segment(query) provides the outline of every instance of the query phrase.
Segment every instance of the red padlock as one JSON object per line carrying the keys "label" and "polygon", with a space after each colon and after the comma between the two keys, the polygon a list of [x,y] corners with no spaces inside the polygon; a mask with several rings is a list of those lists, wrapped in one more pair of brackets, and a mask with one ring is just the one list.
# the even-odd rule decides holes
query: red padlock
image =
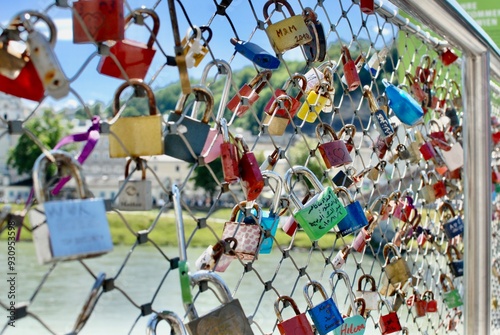
{"label": "red padlock", "polygon": [[439,56],[443,64],[443,65],[447,66],[450,65],[455,62],[458,58],[458,57],[453,51],[453,50],[447,47],[445,47],[439,52]]}
{"label": "red padlock", "polygon": [[[312,327],[305,313],[301,313],[296,304],[294,300],[288,296],[279,296],[274,306],[275,312],[278,319],[277,327],[281,335],[291,335],[295,334],[306,335],[314,335]],[[279,304],[280,302],[287,303],[291,306],[295,313],[295,316],[286,320],[283,320]]]}
{"label": "red padlock", "polygon": [[[447,195],[446,185],[444,181],[444,180],[439,178],[435,171],[429,171],[427,174],[429,181],[431,184],[433,188],[435,197],[437,199],[441,198]],[[432,178],[433,176],[436,181],[432,184]]]}
{"label": "red padlock", "polygon": [[366,14],[373,14],[375,13],[374,6],[374,0],[360,0],[360,7],[362,12]]}
{"label": "red padlock", "polygon": [[431,67],[432,61],[430,56],[426,54],[424,54],[421,58],[419,66],[417,66],[415,74],[415,77],[428,88],[430,89],[432,86],[434,82],[437,72],[433,69]]}
{"label": "red padlock", "polygon": [[104,42],[109,40],[118,41],[124,39],[124,21],[123,0],[109,0],[105,1],[99,0],[79,0],[73,3],[73,43],[93,43]]}
{"label": "red padlock", "polygon": [[358,252],[363,252],[365,246],[367,242],[369,242],[371,238],[371,233],[365,228],[367,227],[363,227],[359,232],[355,239],[353,241],[351,247],[354,250]]}
{"label": "red padlock", "polygon": [[426,290],[422,296],[422,300],[426,302],[426,312],[433,313],[433,312],[437,312],[438,306],[437,307],[437,302],[434,298],[434,294],[432,291],[428,290],[427,292]]}
{"label": "red padlock", "polygon": [[225,118],[221,118],[220,123],[222,128],[223,136],[223,143],[220,144],[221,150],[221,160],[223,169],[224,181],[230,184],[238,182],[240,178],[240,175],[238,161],[238,153],[235,144],[231,142],[230,135]]}
{"label": "red padlock", "polygon": [[429,120],[429,124],[431,128],[429,135],[429,137],[433,146],[447,151],[451,149],[451,147],[446,139],[444,128],[440,125],[438,121],[434,120]]}
{"label": "red padlock", "polygon": [[432,95],[431,104],[431,108],[435,110],[446,110],[447,104],[447,100],[449,92],[447,87],[443,85],[437,87],[433,96]]}
{"label": "red padlock", "polygon": [[421,103],[427,98],[427,94],[426,93],[421,86],[421,83],[417,77],[415,77],[408,72],[407,71],[405,75],[408,80],[410,88],[411,91],[416,100]]}
{"label": "red padlock", "polygon": [[102,74],[117,78],[126,79],[137,78],[144,79],[154,58],[156,51],[153,46],[159,31],[160,22],[156,12],[150,9],[140,8],[135,10],[126,17],[125,21],[127,25],[132,20],[137,23],[142,24],[146,16],[152,17],[153,23],[153,27],[152,32],[147,44],[127,39],[121,41],[117,41],[109,50],[110,54],[114,55],[116,60],[111,56],[106,56],[102,57],[97,67],[97,71]]}
{"label": "red padlock", "polygon": [[343,69],[345,78],[347,85],[349,91],[352,91],[358,88],[361,84],[359,76],[356,65],[356,63],[352,59],[348,47],[344,45],[342,48],[342,57],[341,55],[343,65]]}
{"label": "red padlock", "polygon": [[[272,115],[279,117],[286,118],[293,118],[297,112],[301,105],[300,100],[304,93],[307,87],[307,80],[305,76],[296,72],[293,76],[286,81],[282,89],[277,89],[269,101],[264,108],[264,110],[267,114]],[[288,92],[292,83],[295,85],[296,81],[300,81],[301,85],[295,97],[292,97]],[[291,107],[288,99],[282,100],[285,108],[278,108],[279,106],[276,102],[276,98],[283,95],[289,97],[291,102]]]}
{"label": "red padlock", "polygon": [[[327,169],[334,167],[339,167],[351,163],[352,159],[346,146],[345,142],[339,139],[334,130],[331,126],[325,123],[319,123],[316,128],[316,135],[320,143],[318,147]],[[328,142],[323,142],[323,137],[328,134],[332,139],[332,140]],[[320,130],[324,130],[321,132]]]}
{"label": "red padlock", "polygon": [[409,299],[413,300],[407,304],[410,306],[415,306],[415,308],[416,318],[425,316],[426,312],[427,302],[424,300],[420,298],[419,294],[415,294]]}
{"label": "red padlock", "polygon": [[237,95],[234,96],[227,104],[227,108],[233,112],[240,117],[244,115],[256,101],[260,98],[259,94],[262,90],[269,82],[273,72],[269,70],[265,70],[260,72],[251,80],[249,84],[244,84],[240,89]]}
{"label": "red padlock", "polygon": [[264,179],[255,156],[253,152],[250,151],[247,145],[243,139],[241,135],[235,136],[236,144],[241,146],[241,155],[238,160],[239,170],[243,191],[245,192],[247,201],[252,201],[256,199],[262,191],[265,185]]}
{"label": "red padlock", "polygon": [[432,144],[433,143],[429,141],[427,142],[426,142],[420,146],[419,151],[421,152],[422,156],[426,161],[432,159],[436,156],[436,153]]}
{"label": "red padlock", "polygon": [[388,301],[386,300],[381,300],[381,303],[386,305],[390,311],[389,314],[383,315],[381,313],[379,320],[379,326],[383,335],[394,333],[402,330],[402,327],[399,320],[397,313],[394,311],[392,306],[390,306]]}

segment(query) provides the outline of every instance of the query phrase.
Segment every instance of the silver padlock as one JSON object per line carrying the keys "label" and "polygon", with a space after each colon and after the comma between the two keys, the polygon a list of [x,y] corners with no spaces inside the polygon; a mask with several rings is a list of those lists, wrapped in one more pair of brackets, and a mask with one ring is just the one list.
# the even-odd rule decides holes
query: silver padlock
{"label": "silver padlock", "polygon": [[332,263],[334,269],[337,270],[341,269],[344,265],[350,252],[350,246],[346,245],[340,250],[338,252],[334,258],[331,263]]}
{"label": "silver padlock", "polygon": [[[112,250],[113,246],[103,199],[99,198],[87,198],[87,188],[81,170],[81,165],[67,152],[52,150],[50,154],[50,159],[43,153],[35,162],[33,170],[33,186],[38,205],[29,212],[33,239],[38,259],[40,264],[63,260],[71,260],[92,257],[104,254]],[[50,190],[46,182],[46,172],[51,159],[53,159],[60,177],[64,177],[69,174],[75,179],[78,199],[66,200],[49,200]]]}
{"label": "silver padlock", "polygon": [[241,335],[252,335],[254,334],[238,299],[233,299],[231,292],[220,276],[213,272],[202,270],[189,275],[191,279],[191,286],[195,286],[203,282],[207,282],[215,286],[219,299],[223,305],[200,317],[197,314],[194,305],[189,305],[188,316],[190,321],[185,325],[191,335],[218,335],[222,334]]}
{"label": "silver padlock", "polygon": [[130,180],[129,172],[130,164],[132,161],[131,157],[127,161],[125,168],[125,179],[119,181],[118,209],[126,211],[147,211],[152,209],[152,184],[150,180],[146,180],[146,162],[140,158],[136,159],[137,169],[141,169],[142,175],[140,180]]}
{"label": "silver padlock", "polygon": [[176,313],[169,311],[161,311],[163,312],[153,314],[149,320],[147,326],[146,331],[146,335],[155,335],[157,334],[156,330],[157,326],[160,321],[165,320],[170,326],[171,330],[170,335],[188,335],[187,331],[182,320]]}

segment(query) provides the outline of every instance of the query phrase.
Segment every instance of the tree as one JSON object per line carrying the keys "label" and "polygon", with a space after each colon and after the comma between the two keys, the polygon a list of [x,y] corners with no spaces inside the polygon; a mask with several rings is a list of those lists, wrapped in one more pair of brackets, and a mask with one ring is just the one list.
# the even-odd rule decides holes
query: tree
{"label": "tree", "polygon": [[[55,114],[51,109],[45,109],[41,117],[34,117],[25,124],[26,129],[30,131],[39,139],[42,144],[49,148],[53,148],[62,137],[68,134],[72,124],[64,122],[62,115]],[[30,173],[37,158],[41,155],[42,151],[38,145],[26,134],[20,136],[17,145],[9,150],[7,164],[11,167],[16,169],[19,174]]]}
{"label": "tree", "polygon": [[221,158],[217,158],[217,159],[210,163],[208,165],[213,172],[217,178],[217,180],[214,177],[206,166],[199,166],[194,170],[193,175],[191,179],[194,183],[195,190],[201,188],[205,190],[210,199],[212,204],[215,193],[221,189],[217,181],[222,181],[224,177],[222,167]]}

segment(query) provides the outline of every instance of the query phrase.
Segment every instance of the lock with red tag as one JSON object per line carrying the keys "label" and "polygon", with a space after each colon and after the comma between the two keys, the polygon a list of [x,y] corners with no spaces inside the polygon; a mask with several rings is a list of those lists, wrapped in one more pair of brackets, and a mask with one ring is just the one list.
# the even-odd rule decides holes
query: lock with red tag
{"label": "lock with red tag", "polygon": [[237,135],[235,138],[236,144],[239,148],[240,154],[238,161],[241,185],[246,196],[247,201],[254,201],[260,194],[265,184],[263,177],[254,153],[251,151],[241,135]]}
{"label": "lock with red tag", "polygon": [[259,93],[265,88],[271,78],[272,74],[271,70],[265,70],[258,73],[248,84],[244,84],[240,89],[237,95],[230,99],[226,107],[240,117],[244,115],[250,108],[260,97]]}
{"label": "lock with red tag", "polygon": [[[337,167],[352,163],[352,159],[346,146],[345,142],[339,139],[334,130],[329,124],[323,123],[319,123],[316,128],[316,135],[321,144],[318,145],[318,149],[320,152],[327,169],[329,169],[333,167]],[[331,141],[327,142],[323,142],[323,137],[328,134],[331,138]]]}
{"label": "lock with red tag", "polygon": [[223,136],[223,143],[220,144],[221,148],[221,159],[223,170],[224,179],[226,183],[232,184],[238,182],[240,178],[239,168],[238,161],[238,153],[235,144],[231,142],[231,135],[229,132],[226,119],[221,117],[220,123]]}
{"label": "lock with red tag", "polygon": [[79,0],[73,3],[72,13],[73,15],[73,43],[95,43],[104,42],[109,40],[116,41],[123,40],[124,36],[124,21],[123,0],[109,0],[105,1],[97,0]]}
{"label": "lock with red tag", "polygon": [[347,46],[343,45],[342,48],[342,57],[343,69],[346,83],[349,91],[353,91],[359,87],[361,83],[359,76],[357,67],[355,61],[351,57],[350,52]]}
{"label": "lock with red tag", "polygon": [[149,69],[154,57],[156,51],[153,47],[159,31],[160,25],[160,21],[156,12],[150,9],[143,8],[139,8],[130,13],[125,20],[126,25],[133,21],[135,24],[144,25],[144,20],[149,16],[153,22],[153,27],[147,44],[133,40],[125,39],[120,41],[116,41],[109,49],[110,55],[102,57],[97,67],[97,71],[102,74],[117,78],[124,79],[139,78],[144,79]]}
{"label": "lock with red tag", "polygon": [[437,121],[433,119],[429,121],[430,130],[429,137],[433,146],[445,150],[450,150],[451,147],[448,142],[445,134],[444,127]]}

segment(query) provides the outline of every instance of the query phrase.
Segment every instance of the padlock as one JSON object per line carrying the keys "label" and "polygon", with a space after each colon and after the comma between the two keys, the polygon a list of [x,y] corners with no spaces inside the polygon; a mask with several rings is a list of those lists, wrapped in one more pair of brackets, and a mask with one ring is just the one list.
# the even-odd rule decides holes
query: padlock
{"label": "padlock", "polygon": [[426,303],[426,308],[425,306],[426,313],[432,313],[437,312],[438,307],[437,306],[437,302],[434,298],[434,294],[432,291],[428,290],[422,294],[422,301],[423,299]]}
{"label": "padlock", "polygon": [[254,203],[252,207],[255,211],[255,216],[252,212],[250,216],[246,216],[237,222],[237,215],[240,210],[244,211],[248,201],[243,201],[234,206],[232,210],[230,219],[224,225],[222,236],[222,240],[231,237],[237,239],[237,245],[234,251],[237,258],[243,261],[251,261],[255,259],[261,242],[262,233],[260,228],[262,217],[262,210],[258,204]]}
{"label": "padlock", "polygon": [[462,311],[456,310],[455,309],[455,314],[451,318],[448,323],[447,330],[454,331],[452,330],[456,330],[456,328],[460,322],[460,319],[462,315]]}
{"label": "padlock", "polygon": [[420,175],[420,179],[421,181],[419,187],[419,191],[422,196],[427,204],[429,204],[433,203],[436,199],[434,190],[432,186],[429,182],[429,180],[426,174],[425,175],[425,171],[421,171]]}
{"label": "padlock", "polygon": [[[460,215],[456,215],[453,208],[449,202],[443,202],[438,209],[440,216],[440,221],[446,220],[446,222],[442,223],[442,229],[444,230],[445,234],[449,240],[453,239],[455,237],[463,234],[465,229],[463,220]],[[451,216],[448,215],[443,217],[444,210],[448,210],[450,212]]]}
{"label": "padlock", "polygon": [[424,317],[426,314],[427,305],[427,301],[422,299],[422,298],[418,292],[414,288],[414,295],[408,300],[412,300],[412,304],[411,305],[409,304],[410,308],[412,305],[415,306],[415,318],[422,317]]}
{"label": "padlock", "polygon": [[419,65],[416,68],[415,74],[415,78],[420,82],[430,89],[433,85],[437,73],[435,69],[432,68],[432,60],[430,56],[425,54],[421,57]]}
{"label": "padlock", "polygon": [[[374,277],[369,274],[363,274],[358,280],[358,288],[356,292],[356,296],[364,299],[365,303],[365,307],[366,311],[378,310],[379,300],[380,300],[379,293],[377,290],[376,283]],[[368,290],[363,290],[363,280],[366,280],[365,287],[368,282],[372,287]]]}
{"label": "padlock", "polygon": [[[131,79],[130,81],[122,83],[115,92],[113,107],[114,118],[110,123],[109,152],[111,158],[149,156],[163,154],[162,125],[162,117],[157,111],[155,96],[151,88],[140,79]],[[120,95],[128,86],[132,86],[135,90],[140,89],[145,90],[148,99],[149,115],[145,116],[121,117],[120,110]]]}
{"label": "padlock", "polygon": [[[277,326],[279,331],[281,335],[293,335],[297,334],[304,335],[315,335],[305,313],[301,313],[296,303],[291,297],[287,296],[279,296],[276,301],[274,305],[274,309],[278,320]],[[291,306],[296,315],[293,317],[283,321],[282,313],[279,306],[280,302],[286,303]]]}
{"label": "padlock", "polygon": [[240,179],[241,185],[246,197],[247,201],[252,201],[256,199],[262,191],[265,184],[263,177],[254,153],[250,151],[248,146],[241,135],[237,135],[235,138],[236,144],[240,153],[238,160]]}
{"label": "padlock", "polygon": [[94,0],[79,0],[73,3],[72,13],[73,37],[73,43],[98,43],[110,40],[117,41],[123,40],[124,36],[124,19],[123,0],[110,0],[106,1]]}
{"label": "padlock", "polygon": [[388,105],[393,111],[397,118],[403,123],[408,126],[414,126],[421,121],[424,113],[422,107],[406,92],[390,83],[385,79],[383,79],[382,82],[386,88],[385,93],[388,99]]}
{"label": "padlock", "polygon": [[397,231],[393,238],[392,242],[396,247],[400,247],[402,244],[407,245],[411,240],[414,234],[418,229],[421,219],[421,215],[416,211],[412,211],[414,215],[409,222],[404,222],[400,230]]}
{"label": "padlock", "polygon": [[436,152],[433,145],[431,141],[426,141],[425,143],[420,146],[419,150],[421,154],[423,159],[427,161],[435,158],[436,154]]}
{"label": "padlock", "polygon": [[367,174],[368,179],[372,180],[372,181],[376,182],[381,174],[385,171],[386,164],[387,164],[385,160],[381,160],[376,166],[371,168]]}
{"label": "padlock", "polygon": [[448,107],[447,105],[447,101],[449,93],[448,91],[448,87],[444,85],[440,85],[435,89],[435,93],[432,97],[431,105],[430,107],[436,111],[439,111],[444,110]]}
{"label": "padlock", "polygon": [[227,104],[227,108],[238,115],[236,116],[242,117],[255,102],[260,98],[259,94],[269,82],[272,76],[272,72],[268,70],[263,70],[265,71],[258,72],[256,76],[251,80],[249,84],[244,84],[240,89],[237,95],[230,99]]}
{"label": "padlock", "polygon": [[59,173],[71,173],[77,185],[77,199],[69,200],[52,200],[48,199],[50,191],[46,183],[46,172],[50,162],[49,157],[44,154],[40,155],[35,162],[33,169],[33,182],[34,192],[39,206],[29,212],[32,226],[32,233],[38,260],[40,264],[44,264],[57,261],[80,259],[101,255],[111,251],[113,246],[103,199],[97,198],[87,198],[86,192],[87,188],[81,173],[81,165],[68,153],[62,151],[54,150],[49,153],[55,160],[54,164],[58,169]]}
{"label": "padlock", "polygon": [[175,313],[167,310],[160,311],[162,312],[152,314],[152,316],[150,317],[146,326],[146,335],[157,335],[157,329],[158,323],[164,320],[169,324],[171,330],[170,335],[188,335],[188,333],[181,318]]}
{"label": "padlock", "polygon": [[[15,20],[18,19],[24,27],[28,33],[26,43],[27,47],[27,51],[45,90],[46,94],[55,99],[61,99],[67,96],[70,90],[69,80],[66,77],[59,62],[54,50],[57,33],[55,23],[45,14],[38,12],[27,11],[20,14]],[[34,29],[34,23],[29,20],[34,17],[43,20],[49,29],[50,33],[48,40],[43,33],[38,30]]]}
{"label": "padlock", "polygon": [[[382,65],[385,61],[386,58],[390,51],[387,47],[383,47],[380,51],[375,51],[364,66],[364,67],[373,77],[377,77],[377,74]],[[370,1],[374,1],[372,0],[367,0]]]}
{"label": "padlock", "polygon": [[238,155],[237,149],[235,145],[231,140],[231,135],[228,128],[226,118],[221,118],[220,122],[223,135],[223,143],[220,144],[221,156],[221,161],[223,169],[224,181],[230,184],[237,183],[240,179]]}
{"label": "padlock", "polygon": [[326,38],[323,26],[322,25],[313,9],[309,7],[305,7],[302,14],[304,18],[305,23],[309,30],[312,41],[302,46],[308,62],[323,62],[326,56]]}
{"label": "padlock", "polygon": [[[359,77],[357,65],[351,57],[350,52],[347,46],[343,45],[342,48],[342,59],[345,82],[349,91],[354,91],[360,86],[361,82]],[[362,60],[359,58],[358,63]],[[360,68],[362,66],[362,62],[361,64]]]}
{"label": "padlock", "polygon": [[[284,178],[285,188],[295,206],[293,213],[294,217],[312,241],[317,240],[327,233],[341,221],[348,213],[329,185],[325,189],[311,170],[303,166],[294,166],[287,171]],[[317,193],[303,205],[293,190],[292,179],[293,175],[301,176],[309,181]]]}
{"label": "padlock", "polygon": [[[189,68],[197,67],[208,53],[209,52],[208,45],[210,43],[213,34],[211,28],[207,26],[190,26],[187,31],[185,36],[181,42],[183,49],[183,53],[185,57],[186,67]],[[208,36],[206,38],[202,36],[204,32],[208,32]]]}
{"label": "padlock", "polygon": [[[40,77],[26,51],[27,47],[23,47],[25,48],[23,60],[25,60],[25,64],[20,68],[6,68],[7,64],[4,59],[6,57],[1,57],[2,65],[0,65],[0,91],[10,95],[38,102],[41,101],[44,96],[45,90]],[[11,43],[8,39],[8,35],[16,35],[20,34],[19,28],[22,28],[14,19],[2,32],[0,36],[2,41],[2,50],[8,49]],[[56,41],[56,36],[51,34],[49,44],[54,45]]]}
{"label": "padlock", "polygon": [[408,84],[410,88],[410,90],[413,96],[417,101],[421,103],[425,100],[426,100],[428,96],[427,95],[421,86],[421,84],[418,78],[413,76],[410,72],[406,72],[405,75],[406,79],[408,80]]}
{"label": "padlock", "polygon": [[[334,270],[330,276],[330,285],[332,289],[334,298],[336,299],[335,293],[336,291],[336,285],[334,282],[334,277],[338,276],[340,280],[342,278],[347,289],[348,298],[350,302],[349,310],[347,314],[348,315],[344,315],[343,322],[339,326],[335,328],[333,334],[336,335],[352,334],[355,335],[363,335],[366,327],[366,321],[363,316],[365,315],[365,309],[366,308],[362,307],[361,313],[358,314],[358,310],[356,304],[356,300],[351,288],[351,283],[348,275],[345,271],[341,270]],[[351,311],[353,311],[354,316],[349,316]],[[361,305],[364,306],[364,300]]]}
{"label": "padlock", "polygon": [[439,57],[444,66],[448,66],[455,62],[458,58],[458,57],[451,48],[447,47],[443,47],[442,49],[438,51]]}
{"label": "padlock", "polygon": [[[216,78],[220,75],[225,75],[225,79],[224,84],[220,98],[217,111],[215,115],[215,126],[209,130],[206,140],[200,155],[203,159],[204,164],[210,163],[221,156],[221,145],[223,142],[223,138],[221,129],[220,120],[224,114],[224,113],[229,96],[232,80],[232,71],[230,65],[226,61],[219,59],[214,59],[207,64],[204,69],[199,83],[201,86],[208,87],[209,83],[207,79],[211,68],[216,66],[217,70]],[[193,105],[192,113],[197,114],[199,107],[199,101],[195,101]]]}
{"label": "padlock", "polygon": [[102,74],[116,78],[125,79],[129,79],[133,78],[144,79],[149,69],[155,55],[156,51],[153,46],[157,38],[160,26],[160,22],[157,14],[154,10],[145,8],[137,8],[125,17],[125,24],[128,25],[131,21],[142,26],[145,20],[149,15],[154,23],[147,44],[133,40],[125,39],[116,42],[109,48],[109,55],[102,57],[97,66],[97,71]]}
{"label": "padlock", "polygon": [[235,51],[236,51],[254,63],[258,66],[265,69],[274,70],[278,68],[280,64],[280,59],[274,56],[269,53],[264,49],[257,44],[252,42],[239,40],[235,38],[231,38],[230,41],[235,47]]}
{"label": "padlock", "polygon": [[[326,98],[326,102],[323,106],[321,110],[325,113],[331,113],[334,108],[335,86],[334,78],[337,65],[335,61],[328,60],[319,65],[317,68],[312,67],[305,75],[308,82],[307,84],[306,93],[308,96],[313,90]],[[313,100],[311,96],[311,101]],[[311,116],[307,117],[310,118]]]}
{"label": "padlock", "polygon": [[346,236],[351,234],[360,229],[368,225],[368,221],[366,217],[363,209],[359,201],[354,201],[351,195],[348,190],[344,187],[338,187],[335,191],[338,197],[340,192],[347,196],[347,204],[345,207],[347,214],[337,225],[338,229],[342,236]]}
{"label": "padlock", "polygon": [[164,154],[191,163],[197,162],[200,155],[204,147],[210,131],[210,125],[208,125],[214,104],[214,99],[212,93],[207,87],[196,85],[191,87],[196,100],[205,102],[205,110],[201,120],[195,119],[193,115],[189,117],[184,110],[189,94],[182,94],[175,107],[175,111],[170,113],[168,119],[167,131],[164,137]]}
{"label": "padlock", "polygon": [[11,35],[16,34],[10,28],[12,27],[6,27],[0,35],[0,75],[1,75],[9,79],[16,79],[19,75],[26,64],[29,60],[25,44],[15,40]]}
{"label": "padlock", "polygon": [[289,123],[290,123],[291,119],[288,115],[289,113],[282,117],[276,115],[278,110],[286,110],[286,106],[290,106],[294,103],[291,97],[287,95],[282,95],[273,100],[273,104],[271,108],[274,113],[272,114],[264,113],[264,118],[262,122],[263,126],[267,127],[267,130],[265,130],[269,135],[280,136],[284,134]]}
{"label": "padlock", "polygon": [[460,126],[460,119],[458,115],[457,110],[452,106],[445,108],[445,116],[449,118],[450,120],[450,126],[453,128]]}
{"label": "padlock", "polygon": [[188,316],[191,320],[185,325],[191,335],[218,335],[223,334],[246,335],[252,335],[254,334],[250,326],[249,322],[241,305],[238,299],[234,299],[229,289],[221,277],[217,273],[201,270],[189,275],[191,286],[200,285],[200,292],[206,283],[213,284],[217,292],[217,296],[222,305],[202,316],[197,315],[194,304],[189,306]]}
{"label": "padlock", "polygon": [[[276,53],[279,54],[298,46],[306,44],[312,41],[312,37],[302,15],[296,15],[288,1],[282,0],[269,0],[264,4],[263,11],[264,18],[268,25],[266,29],[266,33],[273,48]],[[289,13],[290,17],[273,24],[269,16],[269,8],[272,3],[276,6],[275,11],[281,11],[284,6]]]}
{"label": "padlock", "polygon": [[[329,124],[323,123],[319,123],[316,127],[316,135],[320,143],[318,145],[318,149],[320,152],[327,169],[329,169],[333,167],[337,167],[352,163],[352,159],[346,146],[345,142],[339,139],[333,128]],[[323,139],[327,135],[331,136],[331,141],[325,143]]]}
{"label": "padlock", "polygon": [[346,245],[341,249],[338,252],[331,262],[332,265],[335,270],[338,270],[342,268],[346,261],[351,249],[350,246]]}
{"label": "padlock", "polygon": [[431,140],[431,144],[435,147],[445,150],[449,150],[450,149],[450,145],[448,143],[444,129],[444,127],[437,121],[433,119],[429,121],[430,130],[428,136]]}
{"label": "padlock", "polygon": [[451,309],[459,307],[463,305],[462,297],[456,288],[454,287],[453,282],[446,274],[442,273],[440,276],[440,282],[442,287],[443,293],[443,300],[447,307]]}
{"label": "padlock", "polygon": [[137,169],[141,169],[142,175],[141,180],[129,180],[129,171],[130,165],[133,159],[129,158],[127,161],[125,168],[125,179],[119,181],[119,188],[120,192],[118,198],[118,209],[126,211],[149,211],[152,207],[152,194],[151,190],[152,184],[150,180],[146,180],[146,161],[140,158],[136,159]]}
{"label": "padlock", "polygon": [[381,137],[381,138],[385,139],[389,137],[394,135],[395,132],[387,115],[387,98],[384,96],[380,96],[376,101],[369,86],[365,85],[363,88],[363,96],[367,98],[369,106],[375,126]]}
{"label": "padlock", "polygon": [[348,188],[352,185],[353,185],[354,181],[351,177],[351,172],[355,172],[354,168],[350,166],[345,173],[343,170],[338,171],[336,175],[332,178],[333,183],[337,186],[340,186]]}
{"label": "padlock", "polygon": [[[393,211],[393,217],[394,217],[404,222],[410,222],[415,217],[414,215],[418,214],[415,206],[413,205],[414,201],[411,195],[407,194],[399,198],[393,198],[396,200]],[[403,201],[400,199],[404,197]]]}
{"label": "padlock", "polygon": [[235,252],[238,242],[234,237],[228,237],[223,240],[219,240],[213,247],[214,258],[215,260],[213,270],[219,272],[224,272],[228,267],[232,261],[236,259],[236,254]]}
{"label": "padlock", "polygon": [[411,154],[404,144],[399,144],[396,148],[397,153],[397,157],[403,160],[407,160],[411,158]]}
{"label": "padlock", "polygon": [[461,109],[463,106],[463,99],[461,93],[459,84],[455,81],[450,79],[450,85],[455,89],[450,92],[453,106],[458,109]]}
{"label": "padlock", "polygon": [[[464,267],[464,262],[461,254],[457,247],[454,245],[448,244],[446,251],[446,254],[448,258],[449,263],[448,264],[449,267],[451,272],[455,278],[464,276],[463,275]],[[453,257],[452,251],[454,251],[454,255]]]}
{"label": "padlock", "polygon": [[439,154],[444,162],[449,171],[454,171],[459,169],[463,167],[464,163],[464,152],[462,146],[458,141],[451,146],[450,150],[439,150]]}
{"label": "padlock", "polygon": [[386,300],[381,300],[380,303],[388,308],[390,314],[383,315],[380,312],[379,325],[380,329],[383,335],[390,334],[403,330],[399,320],[397,313],[393,309],[392,305]]}
{"label": "padlock", "polygon": [[360,0],[360,8],[362,12],[369,15],[370,14],[374,14],[375,12],[374,0]]}
{"label": "padlock", "polygon": [[280,221],[280,217],[286,209],[281,210],[281,196],[283,185],[283,181],[281,177],[278,173],[268,170],[263,170],[262,175],[267,179],[268,183],[270,178],[276,180],[276,185],[273,190],[274,194],[272,201],[269,207],[269,211],[263,211],[262,214],[261,224],[263,231],[262,241],[260,245],[259,254],[267,254],[271,253],[272,248],[275,235]]}
{"label": "padlock", "polygon": [[309,91],[306,100],[302,105],[297,113],[297,117],[307,122],[312,123],[316,120],[319,114],[331,99],[329,94],[323,91],[322,87],[318,85],[314,90]]}
{"label": "padlock", "polygon": [[[379,135],[376,141],[376,143],[374,143],[374,150],[377,154],[377,156],[380,160],[384,159],[385,156],[387,152],[391,147],[395,137],[397,129],[397,125],[394,129],[394,134],[389,136],[385,138],[381,135]],[[395,124],[391,124],[392,127]]]}
{"label": "padlock", "polygon": [[[317,333],[321,335],[325,335],[338,327],[344,323],[342,316],[332,297],[328,298],[325,288],[317,281],[311,280],[304,286],[303,293],[308,305],[308,313],[314,323]],[[313,287],[313,292],[319,291],[324,300],[315,306],[312,301],[312,297],[309,293],[309,287]]]}
{"label": "padlock", "polygon": [[[288,235],[293,237],[299,226],[293,215],[290,215],[283,225],[282,230]],[[308,192],[305,196],[302,201],[302,205],[304,205],[308,202],[311,197],[311,192]]]}
{"label": "padlock", "polygon": [[[82,309],[78,315],[77,319],[71,333],[78,334],[83,329],[90,317],[98,301],[99,296],[104,292],[104,283],[106,279],[106,273],[100,272],[97,276],[89,294],[84,302]],[[101,292],[101,288],[103,289]]]}
{"label": "padlock", "polygon": [[346,146],[348,152],[351,153],[355,146],[354,141],[354,137],[356,133],[356,127],[352,124],[345,124],[341,129],[339,132],[338,137],[342,139],[344,134],[346,134],[348,138],[344,140],[344,142]]}
{"label": "padlock", "polygon": [[354,250],[361,253],[364,249],[367,243],[371,240],[372,232],[372,231],[366,228],[362,228],[358,233],[358,234],[353,241],[351,247]]}
{"label": "padlock", "polygon": [[[286,81],[282,89],[276,89],[276,90],[271,98],[264,108],[264,111],[267,115],[263,122],[264,123],[269,123],[271,116],[279,117],[284,120],[275,122],[283,122],[286,126],[295,115],[299,109],[300,105],[300,100],[307,86],[307,81],[304,75],[296,73]],[[297,93],[294,98],[289,91],[291,89],[291,85],[299,88]],[[284,127],[280,127],[283,129],[282,135],[284,131]],[[280,107],[280,103],[284,105]],[[275,132],[279,134],[279,131]]]}
{"label": "padlock", "polygon": [[[429,171],[427,174],[429,181],[433,187],[434,193],[436,199],[439,199],[447,195],[447,191],[445,183],[443,179],[438,177],[438,176],[435,171]],[[433,176],[435,180],[435,182],[432,182]]]}
{"label": "padlock", "polygon": [[[411,272],[406,261],[402,258],[399,252],[395,246],[391,243],[387,243],[384,247],[383,251],[385,263],[384,266],[386,274],[390,284],[391,284],[397,288],[400,286],[404,286],[412,276]],[[394,255],[393,259],[389,257],[390,250]]]}

